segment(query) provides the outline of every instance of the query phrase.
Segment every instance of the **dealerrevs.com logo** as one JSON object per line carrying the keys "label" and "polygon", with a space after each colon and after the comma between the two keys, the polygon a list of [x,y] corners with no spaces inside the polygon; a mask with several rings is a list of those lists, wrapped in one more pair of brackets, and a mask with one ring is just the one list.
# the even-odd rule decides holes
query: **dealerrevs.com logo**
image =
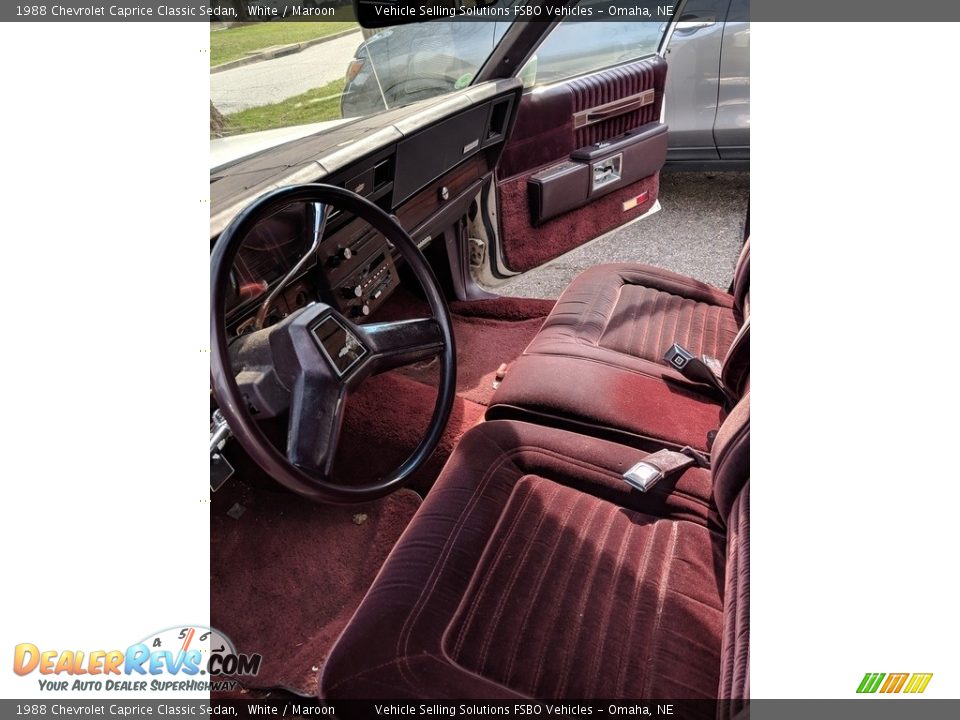
{"label": "dealerrevs.com logo", "polygon": [[21,643],[15,646],[13,670],[19,676],[37,675],[40,691],[150,691],[205,692],[234,689],[237,678],[256,676],[263,660],[260,654],[238,653],[233,644],[226,636],[213,629],[201,626],[188,625],[169,628],[152,634],[122,650],[68,650],[42,649],[33,643]]}
{"label": "dealerrevs.com logo", "polygon": [[875,693],[890,694],[904,693],[909,694],[919,694],[924,692],[933,676],[932,673],[868,673],[864,675],[856,691],[859,694],[871,694]]}

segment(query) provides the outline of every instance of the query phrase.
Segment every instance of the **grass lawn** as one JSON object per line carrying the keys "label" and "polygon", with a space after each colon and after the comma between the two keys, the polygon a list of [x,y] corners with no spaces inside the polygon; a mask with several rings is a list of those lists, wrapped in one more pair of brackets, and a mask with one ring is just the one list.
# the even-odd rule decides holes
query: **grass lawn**
{"label": "grass lawn", "polygon": [[225,116],[226,123],[225,134],[232,135],[337,119],[341,118],[340,99],[344,86],[344,79],[338,79],[323,86],[274,104],[251,108]]}
{"label": "grass lawn", "polygon": [[251,23],[221,30],[210,30],[210,64],[214,66],[243,57],[248,53],[277,45],[283,45],[301,42],[325,36],[358,26],[355,22],[294,22],[272,21],[274,22]]}

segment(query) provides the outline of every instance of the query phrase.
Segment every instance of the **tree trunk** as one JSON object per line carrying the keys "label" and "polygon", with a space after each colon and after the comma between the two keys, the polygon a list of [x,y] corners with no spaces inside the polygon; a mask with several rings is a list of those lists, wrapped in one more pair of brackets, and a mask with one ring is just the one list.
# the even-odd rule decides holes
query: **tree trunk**
{"label": "tree trunk", "polygon": [[215,107],[211,100],[210,105],[210,130],[211,136],[222,137],[226,126],[226,121],[224,117]]}

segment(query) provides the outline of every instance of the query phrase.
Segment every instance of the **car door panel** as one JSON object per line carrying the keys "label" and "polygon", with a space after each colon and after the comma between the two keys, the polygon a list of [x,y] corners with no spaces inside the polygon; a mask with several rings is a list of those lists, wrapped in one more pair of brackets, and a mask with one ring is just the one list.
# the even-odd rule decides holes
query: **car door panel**
{"label": "car door panel", "polygon": [[[502,260],[507,269],[520,272],[529,270],[645,213],[655,204],[659,187],[659,171],[666,153],[665,141],[644,141],[640,156],[627,133],[646,137],[660,119],[667,66],[661,57],[651,57],[526,92],[521,100],[516,125],[498,169],[497,182]],[[572,209],[552,217],[537,216],[538,179],[570,162],[574,197],[566,199]],[[595,163],[607,159],[602,149],[599,158],[595,153],[597,143],[611,143],[610,156],[621,154],[620,179],[608,182],[599,193],[594,186]],[[586,166],[587,173],[576,167],[576,162]]]}

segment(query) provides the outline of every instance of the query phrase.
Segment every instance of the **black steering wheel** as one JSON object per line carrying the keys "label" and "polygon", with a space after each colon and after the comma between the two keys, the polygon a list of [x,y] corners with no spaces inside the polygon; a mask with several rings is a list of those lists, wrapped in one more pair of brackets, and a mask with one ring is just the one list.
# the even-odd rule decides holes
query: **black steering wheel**
{"label": "black steering wheel", "polygon": [[[348,190],[324,184],[306,184],[287,187],[264,194],[240,213],[221,234],[211,254],[211,371],[213,392],[230,430],[257,465],[287,488],[315,501],[340,504],[362,502],[379,498],[401,487],[434,450],[448,421],[455,395],[456,355],[450,315],[435,275],[415,243],[397,221],[373,203]],[[422,285],[433,317],[393,322],[355,325],[329,304],[315,303],[300,309],[275,324],[230,340],[225,326],[226,304],[231,270],[240,247],[251,229],[261,220],[288,205],[299,202],[313,205],[312,253],[321,240],[331,205],[362,219],[394,245]],[[332,477],[346,397],[371,375],[440,355],[439,389],[432,417],[423,438],[409,457],[393,472],[374,481],[360,484]],[[272,444],[255,419],[274,417],[289,413],[285,454]]]}

